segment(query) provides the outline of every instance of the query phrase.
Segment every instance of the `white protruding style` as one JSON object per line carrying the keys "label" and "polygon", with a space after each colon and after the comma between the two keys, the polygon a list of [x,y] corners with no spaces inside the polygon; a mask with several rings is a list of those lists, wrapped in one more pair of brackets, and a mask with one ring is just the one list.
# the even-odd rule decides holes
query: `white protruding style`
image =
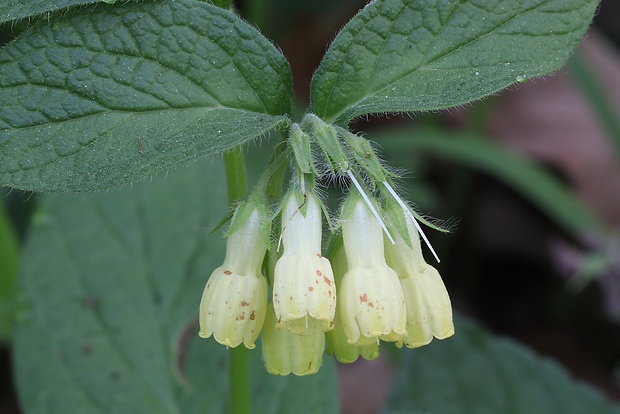
{"label": "white protruding style", "polygon": [[351,171],[352,170],[347,170],[346,172],[352,181],[362,197],[364,201],[372,213],[379,223],[381,227],[385,233],[392,243],[394,243],[394,240],[380,216],[378,212],[355,177]]}
{"label": "white protruding style", "polygon": [[[382,182],[389,192],[403,209],[405,213],[410,217],[413,223],[433,255],[438,263],[441,262],[439,258],[421,227],[409,209],[409,208],[402,200],[390,185],[386,181]],[[390,239],[393,245],[394,241],[391,237]]]}

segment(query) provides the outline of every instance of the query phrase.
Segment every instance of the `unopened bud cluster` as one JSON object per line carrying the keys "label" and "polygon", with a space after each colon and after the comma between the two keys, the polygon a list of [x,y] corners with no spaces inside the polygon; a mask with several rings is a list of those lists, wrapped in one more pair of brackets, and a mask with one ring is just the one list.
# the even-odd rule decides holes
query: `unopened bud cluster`
{"label": "unopened bud cluster", "polygon": [[[450,299],[437,270],[425,262],[421,250],[419,227],[410,209],[391,188],[390,175],[379,162],[367,140],[329,125],[312,115],[307,115],[301,124],[292,124],[289,133],[289,152],[285,152],[292,160],[290,189],[278,203],[278,215],[273,214],[266,199],[267,185],[274,176],[274,166],[249,197],[236,208],[229,228],[225,262],[212,273],[204,290],[200,307],[200,337],[212,337],[227,347],[245,346],[252,349],[260,334],[265,367],[269,373],[280,375],[306,375],[314,373],[320,368],[325,348],[341,362],[354,362],[360,355],[369,360],[378,357],[380,340],[413,348],[428,344],[433,338],[444,339],[454,334]],[[348,177],[352,185],[335,225],[330,227],[335,236],[327,246],[322,246],[324,223],[331,223],[321,198],[314,187],[315,179],[325,173]]]}

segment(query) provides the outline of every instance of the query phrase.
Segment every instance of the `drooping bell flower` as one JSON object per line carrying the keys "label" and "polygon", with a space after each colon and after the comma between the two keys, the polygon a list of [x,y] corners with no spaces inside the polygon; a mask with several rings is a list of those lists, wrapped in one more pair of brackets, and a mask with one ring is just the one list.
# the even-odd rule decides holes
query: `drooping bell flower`
{"label": "drooping bell flower", "polygon": [[[371,360],[378,358],[379,354],[379,344],[375,342],[369,345],[361,346],[357,346],[349,343],[347,338],[339,311],[336,311],[334,319],[334,328],[330,331],[326,333],[327,349],[327,353],[334,356],[339,363],[354,363],[361,355],[364,359]],[[340,290],[342,278],[346,272],[347,266],[344,248],[340,247],[337,251],[331,261],[337,289]]]}
{"label": "drooping bell flower", "polygon": [[437,270],[425,262],[421,249],[420,237],[410,214],[396,208],[397,220],[404,220],[409,239],[408,244],[397,231],[394,236],[395,244],[385,239],[385,247],[387,264],[397,271],[404,294],[407,312],[407,334],[400,339],[398,345],[404,344],[410,348],[416,348],[430,343],[433,338],[444,339],[454,335],[454,329],[451,302],[444,284]]}
{"label": "drooping bell flower", "polygon": [[282,214],[282,238],[283,254],[277,261],[274,272],[273,301],[278,327],[286,329],[295,334],[305,335],[315,330],[325,332],[332,329],[336,303],[336,291],[332,269],[329,260],[321,255],[322,216],[320,203],[313,193],[302,194],[293,192],[285,202]]}
{"label": "drooping bell flower", "polygon": [[339,311],[349,343],[359,346],[369,345],[380,340],[392,342],[398,341],[406,332],[406,310],[403,292],[396,273],[386,263],[384,252],[382,229],[377,219],[362,200],[354,195],[344,204],[342,232],[347,264],[347,271],[344,276],[339,291]]}
{"label": "drooping bell flower", "polygon": [[276,328],[277,317],[271,304],[268,308],[265,324],[261,338],[263,357],[267,372],[274,375],[287,375],[291,373],[300,376],[315,374],[321,366],[325,345],[325,333],[317,329],[308,331],[305,335],[296,335],[285,329]]}
{"label": "drooping bell flower", "polygon": [[216,341],[228,347],[235,347],[242,343],[249,349],[255,348],[255,342],[261,331],[266,314],[267,304],[267,282],[261,271],[262,263],[267,249],[263,234],[263,216],[259,209],[243,203],[235,212],[227,242],[224,263],[213,271],[205,287],[200,305],[199,320],[200,328],[199,335],[205,339],[213,335]]}

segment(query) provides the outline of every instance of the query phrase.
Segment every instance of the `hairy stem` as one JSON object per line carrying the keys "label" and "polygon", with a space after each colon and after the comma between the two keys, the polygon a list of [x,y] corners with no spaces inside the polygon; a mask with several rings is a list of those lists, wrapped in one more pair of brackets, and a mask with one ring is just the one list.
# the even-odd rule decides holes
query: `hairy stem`
{"label": "hairy stem", "polygon": [[[230,399],[231,414],[247,414],[251,413],[250,396],[249,363],[248,350],[242,345],[230,350],[230,362],[229,366],[230,384]],[[228,195],[228,200],[231,205],[244,197],[247,191],[247,184],[244,158],[240,147],[237,147],[224,154],[225,167],[226,171]]]}

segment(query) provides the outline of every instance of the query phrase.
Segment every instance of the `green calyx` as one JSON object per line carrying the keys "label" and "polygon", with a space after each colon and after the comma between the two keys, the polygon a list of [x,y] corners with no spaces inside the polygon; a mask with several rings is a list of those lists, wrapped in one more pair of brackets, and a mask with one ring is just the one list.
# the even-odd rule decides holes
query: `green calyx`
{"label": "green calyx", "polygon": [[288,143],[293,153],[297,169],[302,173],[315,176],[326,170],[333,175],[347,175],[352,171],[364,177],[368,177],[373,192],[383,182],[392,176],[382,165],[375,151],[368,140],[347,130],[324,121],[314,114],[306,114],[301,123],[290,125]]}

